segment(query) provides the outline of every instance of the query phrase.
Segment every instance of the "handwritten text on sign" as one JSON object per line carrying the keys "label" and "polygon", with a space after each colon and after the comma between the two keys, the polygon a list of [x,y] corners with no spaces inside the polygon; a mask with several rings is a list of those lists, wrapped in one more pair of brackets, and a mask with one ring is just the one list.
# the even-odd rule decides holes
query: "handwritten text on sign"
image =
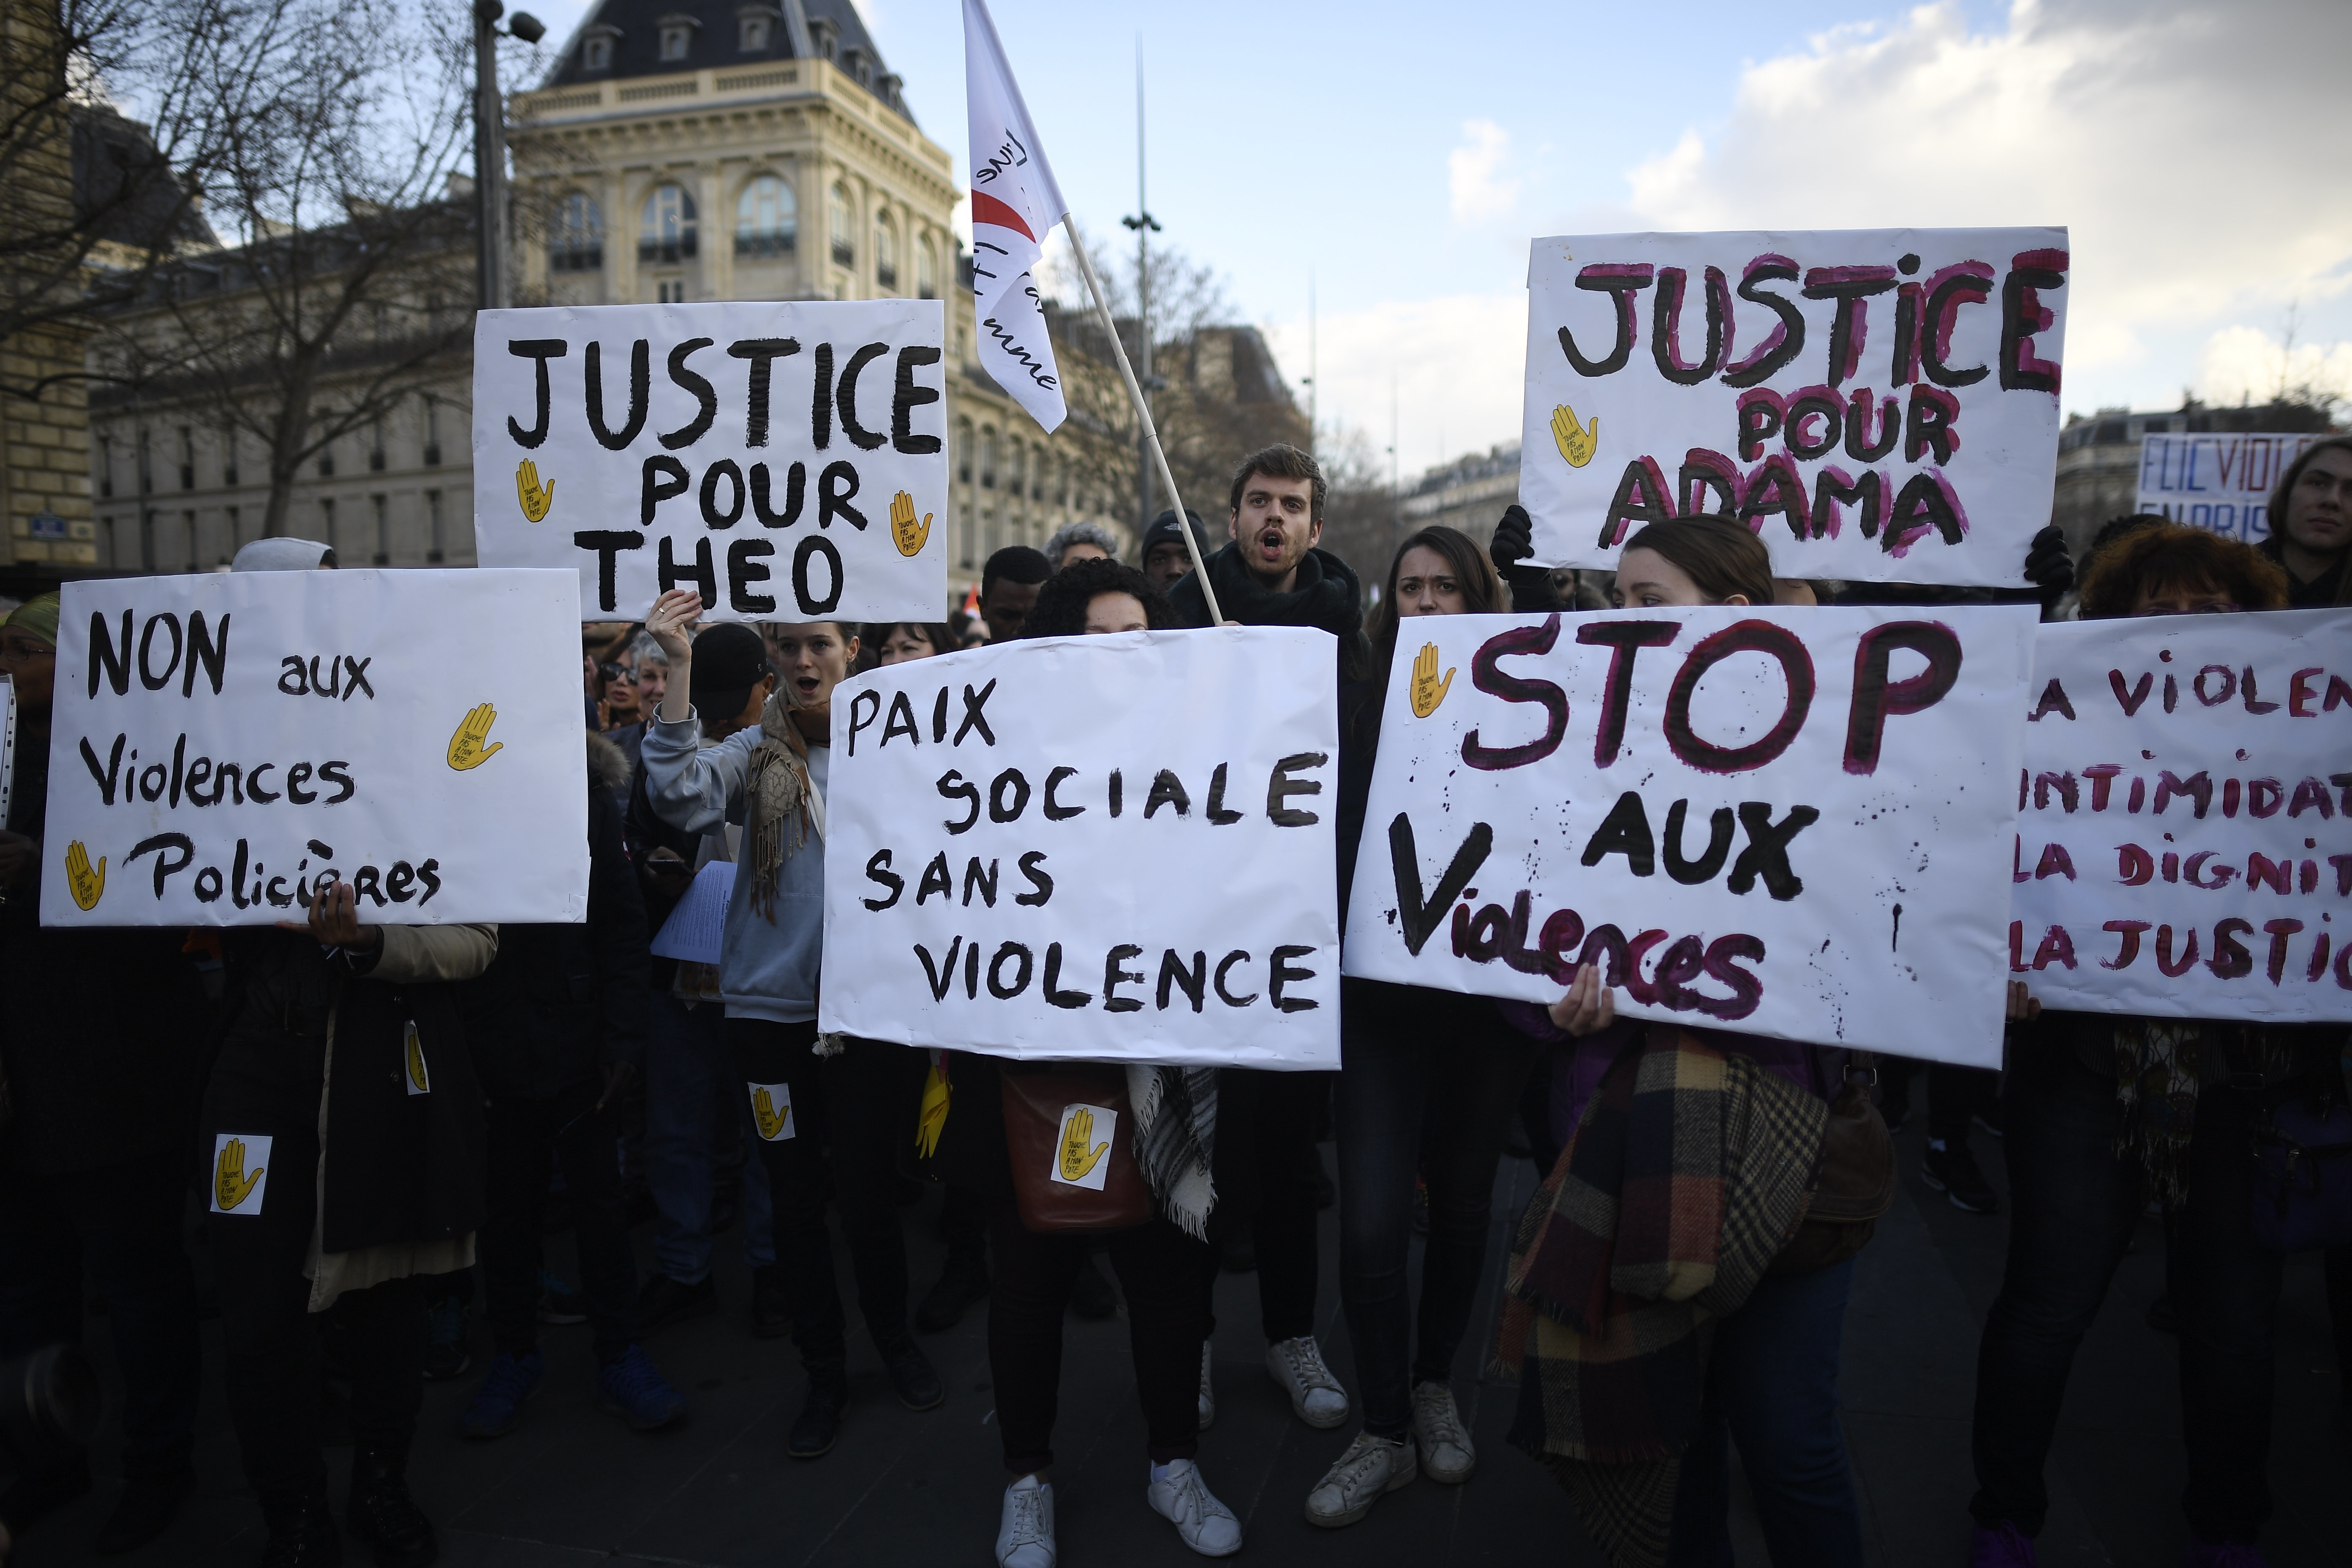
{"label": "handwritten text on sign", "polygon": [[1780,575],[1949,584],[2019,584],[2029,538],[2048,521],[2053,487],[2069,251],[2063,228],[1612,235],[1537,239],[1531,247],[1521,498],[1535,520],[1537,558],[1558,564],[1612,569],[1623,542],[1646,522],[1698,512],[1731,517],[1763,533]]}
{"label": "handwritten text on sign", "polygon": [[2169,616],[2045,626],[2040,632],[2024,765],[2015,784],[2021,817],[2012,866],[2011,966],[2048,1005],[2174,1016],[2302,1020],[2352,1020],[2352,664],[2342,611],[2319,610],[2218,616]]}
{"label": "handwritten text on sign", "polygon": [[590,618],[642,616],[661,591],[695,586],[715,618],[875,621],[934,616],[944,600],[948,496],[940,303],[898,300],[587,307],[481,312],[477,329],[474,390],[475,510],[478,554],[484,565],[560,566],[580,573],[583,614]]}
{"label": "handwritten text on sign", "polygon": [[1299,628],[1222,628],[1018,642],[878,669],[844,684],[833,699],[821,1027],[872,1038],[1036,1058],[1329,1068],[1338,1067],[1339,953],[1333,831],[1337,766],[1330,637]]}
{"label": "handwritten text on sign", "polygon": [[2143,436],[2135,510],[2158,515],[2248,543],[2260,543],[2271,531],[2267,515],[2270,495],[2287,468],[2320,437],[2313,434],[2227,433],[2153,433]]}
{"label": "handwritten text on sign", "polygon": [[[581,734],[575,576],[547,571],[342,571],[202,574],[68,584],[62,594],[40,912],[45,925],[247,925],[300,919],[319,885],[350,882],[363,922],[579,921],[587,892],[585,756]],[[459,668],[418,648],[467,648]]]}
{"label": "handwritten text on sign", "polygon": [[2009,832],[2022,724],[2003,708],[2025,693],[2033,610],[1990,606],[1918,612],[1724,607],[1570,617],[1436,616],[1402,625],[1349,912],[1347,973],[1525,1000],[1554,1000],[1583,963],[1600,965],[1630,1014],[1987,1066],[2000,1060],[2004,883],[1984,848]]}

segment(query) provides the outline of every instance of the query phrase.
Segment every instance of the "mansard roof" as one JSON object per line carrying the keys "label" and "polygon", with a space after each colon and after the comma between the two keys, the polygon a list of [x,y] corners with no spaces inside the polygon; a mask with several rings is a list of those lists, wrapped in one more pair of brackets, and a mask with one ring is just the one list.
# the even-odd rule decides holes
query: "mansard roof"
{"label": "mansard roof", "polygon": [[[544,85],[554,87],[783,59],[815,58],[829,58],[894,110],[912,121],[900,91],[900,79],[888,70],[852,0],[599,0],[572,36]],[[688,34],[684,58],[662,58],[663,28],[684,26]],[[764,46],[744,48],[746,18],[766,18]],[[601,69],[590,68],[592,42],[604,41],[607,62]]]}

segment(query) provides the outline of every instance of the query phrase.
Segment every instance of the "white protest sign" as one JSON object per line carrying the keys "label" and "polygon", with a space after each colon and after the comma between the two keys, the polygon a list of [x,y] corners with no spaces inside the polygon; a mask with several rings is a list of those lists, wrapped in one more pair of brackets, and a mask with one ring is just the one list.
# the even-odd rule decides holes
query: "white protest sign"
{"label": "white protest sign", "polygon": [[2352,622],[2339,610],[2169,616],[2047,626],[2040,629],[2023,766],[2015,784],[2021,814],[2011,870],[2011,967],[2046,1005],[2155,1016],[2294,1021],[2352,1019]]}
{"label": "white protest sign", "polygon": [[2064,228],[1613,234],[1538,239],[1532,243],[1520,499],[1534,521],[1536,559],[1555,564],[1612,569],[1623,542],[1645,522],[1697,512],[1731,516],[1761,531],[1780,575],[1951,584],[2020,584],[2030,537],[2051,521],[2068,256]]}
{"label": "white protest sign", "polygon": [[475,523],[483,565],[559,566],[580,574],[582,615],[587,619],[641,618],[663,590],[698,587],[712,619],[935,619],[944,601],[949,482],[942,377],[943,315],[940,301],[887,300],[563,307],[485,311],[478,316],[474,379]]}
{"label": "white protest sign", "polygon": [[2270,535],[2267,509],[2271,492],[2290,465],[2321,436],[2313,434],[2232,433],[2157,433],[2143,436],[2134,510],[2160,516],[2247,543],[2257,543]]}
{"label": "white protest sign", "polygon": [[340,880],[354,887],[361,921],[381,924],[583,921],[588,888],[585,757],[581,701],[576,578],[567,571],[267,572],[85,581],[62,589],[40,918],[49,926],[227,926],[299,921],[312,889]]}
{"label": "white protest sign", "polygon": [[1556,1000],[1582,963],[1600,964],[1626,1014],[1980,1066],[2000,1060],[2005,871],[1987,852],[2014,824],[2012,788],[2031,657],[2032,607],[1776,610],[1726,606],[1570,616],[1446,616],[1402,623],[1350,901],[1345,971],[1351,975],[1531,1001]]}
{"label": "white protest sign", "polygon": [[1328,1069],[1339,1066],[1339,941],[1333,829],[1338,782],[1333,638],[1302,627],[1221,628],[1023,641],[879,668],[841,685],[832,701],[821,1028],[870,1038],[1029,1058]]}

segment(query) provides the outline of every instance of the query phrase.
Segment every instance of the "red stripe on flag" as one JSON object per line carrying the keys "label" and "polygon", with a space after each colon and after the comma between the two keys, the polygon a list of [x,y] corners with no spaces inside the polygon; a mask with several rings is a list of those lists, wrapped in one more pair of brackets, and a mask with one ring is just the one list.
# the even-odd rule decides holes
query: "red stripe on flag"
{"label": "red stripe on flag", "polygon": [[1008,228],[1018,232],[1034,243],[1036,238],[1018,212],[1003,202],[978,190],[973,190],[971,195],[973,223]]}

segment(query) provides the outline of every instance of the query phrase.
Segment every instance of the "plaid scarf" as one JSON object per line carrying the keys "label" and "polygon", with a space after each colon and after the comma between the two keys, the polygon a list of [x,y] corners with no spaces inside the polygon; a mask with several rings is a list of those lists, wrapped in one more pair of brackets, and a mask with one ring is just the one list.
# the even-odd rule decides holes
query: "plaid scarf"
{"label": "plaid scarf", "polygon": [[1135,1117],[1133,1147],[1147,1184],[1168,1218],[1194,1238],[1205,1240],[1205,1225],[1216,1201],[1212,1174],[1218,1099],[1216,1068],[1129,1066],[1126,1069],[1130,1104]]}
{"label": "plaid scarf", "polygon": [[1553,1172],[1521,1218],[1507,1276],[1496,1366],[1517,1377],[1521,1391],[1509,1441],[1554,1467],[1594,1539],[1617,1563],[1652,1568],[1664,1560],[1680,1455],[1698,1432],[1708,1322],[1739,1309],[1803,1217],[1825,1128],[1826,1104],[1740,1055],[1722,1053],[1685,1030],[1654,1026],[1641,1031],[1602,1079]]}

